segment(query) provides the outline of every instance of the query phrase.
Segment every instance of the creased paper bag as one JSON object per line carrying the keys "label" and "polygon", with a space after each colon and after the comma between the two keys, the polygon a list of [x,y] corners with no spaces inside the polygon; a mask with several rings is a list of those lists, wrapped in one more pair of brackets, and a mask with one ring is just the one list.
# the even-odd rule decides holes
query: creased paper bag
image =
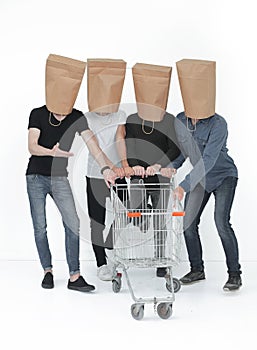
{"label": "creased paper bag", "polygon": [[113,113],[118,111],[122,93],[126,70],[126,62],[122,60],[116,59],[87,59],[87,74],[88,78],[87,82],[88,98],[88,107],[90,112],[93,111],[101,113]]}
{"label": "creased paper bag", "polygon": [[46,65],[45,80],[46,105],[49,111],[57,114],[66,115],[71,112],[76,100],[86,67],[86,63],[81,61],[57,55],[50,54],[47,59]]}
{"label": "creased paper bag", "polygon": [[197,119],[205,119],[215,114],[215,106],[216,84],[216,62],[212,61],[191,59],[183,59],[176,63],[180,87],[186,116]]}
{"label": "creased paper bag", "polygon": [[171,67],[147,64],[137,63],[133,66],[132,70],[134,85],[135,95],[137,104],[138,114],[142,119],[152,121],[159,121],[163,118],[167,105],[169,92],[171,73],[172,69]]}

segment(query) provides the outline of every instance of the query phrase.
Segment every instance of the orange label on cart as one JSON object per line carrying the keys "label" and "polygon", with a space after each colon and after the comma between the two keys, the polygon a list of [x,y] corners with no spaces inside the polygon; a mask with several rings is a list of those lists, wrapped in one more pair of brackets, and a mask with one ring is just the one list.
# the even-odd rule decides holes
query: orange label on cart
{"label": "orange label on cart", "polygon": [[127,215],[129,218],[137,217],[141,217],[142,214],[139,212],[128,212]]}
{"label": "orange label on cart", "polygon": [[172,214],[170,215],[175,216],[185,216],[185,212],[183,211],[178,212],[180,211],[176,212],[172,212]]}

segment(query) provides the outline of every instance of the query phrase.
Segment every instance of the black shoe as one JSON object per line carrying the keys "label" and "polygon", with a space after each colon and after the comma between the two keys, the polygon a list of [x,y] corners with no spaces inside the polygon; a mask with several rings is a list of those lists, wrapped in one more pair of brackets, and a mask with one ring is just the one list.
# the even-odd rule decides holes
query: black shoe
{"label": "black shoe", "polygon": [[189,284],[198,281],[203,280],[205,279],[205,275],[204,271],[192,271],[192,270],[180,279],[180,282],[184,284]]}
{"label": "black shoe", "polygon": [[156,276],[159,277],[165,277],[165,276],[167,272],[166,268],[162,267],[158,267],[160,268],[157,268],[156,272]]}
{"label": "black shoe", "polygon": [[228,291],[238,290],[242,285],[242,281],[240,275],[229,275],[228,281],[225,284],[223,288],[223,290]]}
{"label": "black shoe", "polygon": [[46,289],[50,289],[54,288],[53,274],[51,272],[47,272],[44,277],[41,284],[42,288]]}
{"label": "black shoe", "polygon": [[89,292],[95,290],[95,288],[94,286],[87,283],[81,275],[76,281],[72,282],[69,279],[68,283],[67,288],[73,290],[84,292]]}

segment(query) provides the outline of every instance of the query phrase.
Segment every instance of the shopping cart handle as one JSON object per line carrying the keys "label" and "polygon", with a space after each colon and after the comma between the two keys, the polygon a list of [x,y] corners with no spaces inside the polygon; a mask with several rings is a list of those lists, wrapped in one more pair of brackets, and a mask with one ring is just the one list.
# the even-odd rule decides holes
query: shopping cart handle
{"label": "shopping cart handle", "polygon": [[127,215],[129,218],[137,217],[141,217],[143,215],[139,212],[128,212]]}
{"label": "shopping cart handle", "polygon": [[185,216],[185,212],[183,211],[178,211],[176,212],[172,212],[171,215],[174,216]]}

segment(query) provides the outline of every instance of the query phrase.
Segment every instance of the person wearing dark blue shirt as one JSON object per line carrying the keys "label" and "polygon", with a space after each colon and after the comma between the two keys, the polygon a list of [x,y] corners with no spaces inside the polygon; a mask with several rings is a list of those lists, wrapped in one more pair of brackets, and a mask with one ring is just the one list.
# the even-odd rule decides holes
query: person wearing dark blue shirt
{"label": "person wearing dark blue shirt", "polygon": [[[238,171],[233,159],[228,155],[227,142],[228,133],[227,124],[223,117],[215,113],[213,101],[209,101],[209,108],[206,104],[211,95],[210,81],[215,81],[215,62],[195,60],[181,60],[177,65],[180,84],[185,110],[177,116],[175,126],[177,137],[182,154],[171,164],[174,169],[178,169],[188,157],[193,168],[175,190],[176,197],[181,201],[186,193],[185,204],[184,235],[190,263],[191,271],[181,278],[181,283],[186,284],[205,279],[204,264],[202,256],[202,247],[199,234],[199,224],[202,213],[210,197],[214,195],[215,201],[214,220],[224,249],[229,277],[223,288],[225,290],[237,290],[241,285],[241,267],[239,263],[238,243],[230,222],[230,214],[238,179]],[[167,174],[163,168],[163,175]],[[202,83],[206,80],[206,84]]]}

